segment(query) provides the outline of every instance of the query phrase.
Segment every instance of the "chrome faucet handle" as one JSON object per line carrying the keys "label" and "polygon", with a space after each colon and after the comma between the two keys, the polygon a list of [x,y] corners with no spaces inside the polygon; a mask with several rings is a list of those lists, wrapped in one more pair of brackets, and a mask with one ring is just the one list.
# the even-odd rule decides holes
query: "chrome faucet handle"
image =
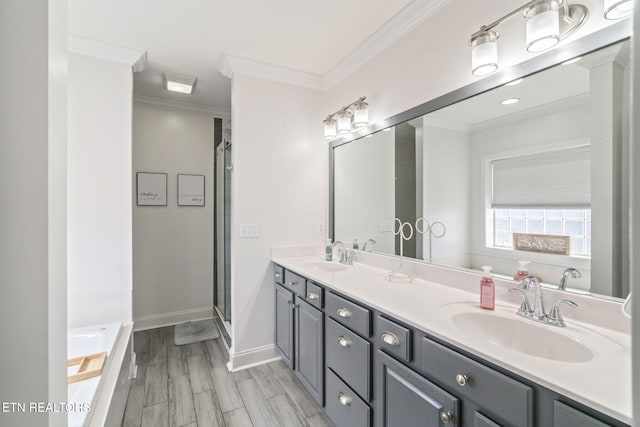
{"label": "chrome faucet handle", "polygon": [[547,323],[557,326],[562,327],[566,327],[566,323],[565,323],[559,308],[560,304],[566,304],[573,307],[578,307],[578,304],[570,300],[562,299],[553,304],[547,316]]}
{"label": "chrome faucet handle", "polygon": [[523,300],[519,310],[517,314],[524,315],[529,315],[533,313],[533,309],[531,307],[526,293],[521,289],[517,287],[516,288],[512,288],[511,287],[510,292],[518,292],[523,296]]}
{"label": "chrome faucet handle", "polygon": [[538,283],[538,281],[536,277],[531,275],[528,275],[521,279],[521,280],[518,284],[518,285],[517,289],[524,290],[528,290],[532,282],[534,284]]}

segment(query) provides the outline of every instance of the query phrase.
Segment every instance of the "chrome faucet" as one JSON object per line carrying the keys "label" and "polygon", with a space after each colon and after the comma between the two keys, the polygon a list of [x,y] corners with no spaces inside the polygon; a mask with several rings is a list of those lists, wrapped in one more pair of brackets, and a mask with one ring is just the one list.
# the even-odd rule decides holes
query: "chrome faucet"
{"label": "chrome faucet", "polygon": [[365,251],[367,250],[367,247],[370,243],[372,247],[373,246],[377,244],[377,241],[373,239],[368,239],[364,244],[362,250]]}
{"label": "chrome faucet", "polygon": [[541,320],[546,317],[546,313],[544,307],[542,289],[539,282],[536,277],[529,275],[521,280],[518,286],[518,289],[527,290],[533,285],[535,292],[535,297],[533,309],[529,314],[530,316],[537,320]]}
{"label": "chrome faucet", "polygon": [[582,276],[580,272],[576,269],[571,267],[564,270],[561,277],[560,283],[558,287],[559,290],[566,290],[566,286],[569,275],[573,278],[581,278]]}
{"label": "chrome faucet", "polygon": [[355,258],[355,251],[353,250],[347,249],[341,241],[337,241],[331,246],[338,249],[340,255],[339,262],[343,264],[352,265]]}
{"label": "chrome faucet", "polygon": [[[523,278],[517,287],[510,289],[510,291],[522,293],[523,301],[517,313],[519,316],[554,326],[565,327],[566,325],[560,312],[559,307],[560,304],[566,304],[575,307],[579,307],[575,302],[568,300],[560,300],[553,304],[551,309],[548,315],[545,311],[543,299],[542,288],[536,277],[530,275]],[[534,306],[532,309],[525,291],[533,285],[535,292],[535,297]]]}

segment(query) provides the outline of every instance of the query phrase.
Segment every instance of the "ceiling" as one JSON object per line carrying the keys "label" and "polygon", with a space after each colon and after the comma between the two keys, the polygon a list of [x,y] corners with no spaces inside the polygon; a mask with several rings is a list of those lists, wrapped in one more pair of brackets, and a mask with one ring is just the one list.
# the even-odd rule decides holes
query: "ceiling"
{"label": "ceiling", "polygon": [[[69,32],[73,35],[123,47],[146,50],[148,62],[146,70],[134,76],[134,95],[199,105],[213,110],[231,111],[230,80],[219,73],[225,54],[304,73],[321,78],[342,64],[383,27],[388,30],[390,24],[398,25],[397,18],[412,7],[427,10],[435,4],[443,4],[447,0],[327,0],[323,1],[297,0],[236,0],[232,1],[212,0],[69,0]],[[171,93],[162,88],[164,71],[198,77],[193,95]]]}

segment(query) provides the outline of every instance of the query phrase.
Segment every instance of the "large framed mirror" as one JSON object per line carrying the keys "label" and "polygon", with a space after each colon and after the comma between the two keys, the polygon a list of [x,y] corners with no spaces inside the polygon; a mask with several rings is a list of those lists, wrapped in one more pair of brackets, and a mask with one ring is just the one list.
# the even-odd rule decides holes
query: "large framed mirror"
{"label": "large framed mirror", "polygon": [[[426,103],[365,129],[356,135],[332,142],[330,152],[330,237],[349,245],[355,238],[362,242],[372,239],[366,250],[398,256],[402,243],[404,256],[451,268],[480,271],[482,265],[491,265],[495,273],[510,278],[517,272],[520,261],[545,284],[566,286],[567,290],[624,299],[629,291],[628,215],[629,209],[630,25],[624,21]],[[411,239],[403,241],[395,233],[398,222],[409,222],[416,231]]]}

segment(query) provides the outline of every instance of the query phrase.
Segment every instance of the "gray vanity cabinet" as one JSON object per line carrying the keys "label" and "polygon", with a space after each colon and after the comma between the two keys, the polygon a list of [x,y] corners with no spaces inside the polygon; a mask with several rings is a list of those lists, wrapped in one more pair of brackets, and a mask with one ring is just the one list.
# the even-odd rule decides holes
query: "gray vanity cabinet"
{"label": "gray vanity cabinet", "polygon": [[404,365],[379,350],[376,359],[376,427],[392,427],[407,426],[416,427],[449,426],[453,427],[461,425],[459,421],[459,402],[457,398],[451,395]]}
{"label": "gray vanity cabinet", "polygon": [[293,308],[294,300],[294,293],[277,284],[275,286],[275,343],[281,354],[284,362],[292,369],[294,368],[294,312]]}
{"label": "gray vanity cabinet", "polygon": [[323,358],[324,352],[324,330],[323,313],[313,306],[302,299],[296,297],[295,304],[295,373],[310,393],[319,404],[323,406],[323,390],[324,362]]}

